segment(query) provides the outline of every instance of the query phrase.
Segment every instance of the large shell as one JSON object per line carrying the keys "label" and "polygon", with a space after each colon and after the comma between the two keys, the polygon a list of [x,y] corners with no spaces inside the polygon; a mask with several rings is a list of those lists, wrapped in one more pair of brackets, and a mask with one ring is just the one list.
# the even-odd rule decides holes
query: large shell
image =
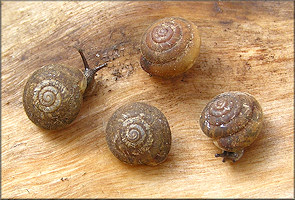
{"label": "large shell", "polygon": [[141,41],[141,51],[142,55],[140,60],[142,68],[147,72],[153,75],[165,77],[171,77],[176,76],[186,71],[191,68],[199,54],[201,41],[196,25],[191,22],[181,18],[171,17],[158,20],[154,24],[150,26],[144,34]]}
{"label": "large shell", "polygon": [[23,102],[26,113],[31,121],[42,128],[51,130],[54,129],[59,129],[65,127],[75,119],[79,112],[83,98],[83,93],[86,87],[86,78],[80,70],[62,65],[48,65],[36,70],[30,77],[25,85],[23,97]]}
{"label": "large shell", "polygon": [[263,116],[261,107],[255,98],[251,95],[246,93],[238,92],[227,92],[218,95],[209,102],[206,106],[202,112],[200,119],[200,125],[202,130],[207,136],[212,138],[215,145],[223,150],[233,152],[242,150],[246,147],[250,145],[257,137],[261,129],[262,125]]}
{"label": "large shell", "polygon": [[153,166],[163,162],[166,158],[170,150],[171,144],[171,134],[169,125],[167,120],[163,113],[155,107],[142,103],[137,102],[124,105],[117,110],[115,112],[109,120],[106,130],[106,139],[109,147],[113,154],[120,160],[129,164],[144,164]]}

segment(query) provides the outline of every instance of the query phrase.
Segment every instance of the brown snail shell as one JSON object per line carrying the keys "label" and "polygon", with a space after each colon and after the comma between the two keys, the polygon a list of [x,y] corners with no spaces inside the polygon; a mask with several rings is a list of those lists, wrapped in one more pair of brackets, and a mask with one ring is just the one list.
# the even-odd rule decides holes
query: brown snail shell
{"label": "brown snail shell", "polygon": [[252,144],[259,134],[261,130],[263,117],[262,108],[256,99],[250,94],[239,92],[226,92],[216,96],[206,105],[201,114],[200,121],[200,125],[203,132],[209,137],[213,139],[213,142],[216,146],[224,151],[222,154],[216,154],[216,157],[221,157],[227,158],[237,161],[243,154],[244,148]]}
{"label": "brown snail shell", "polygon": [[173,77],[183,73],[192,67],[192,66],[199,55],[201,41],[197,27],[195,24],[187,20],[181,18],[171,17],[167,18],[161,19],[157,21],[149,27],[142,37],[141,44],[141,53],[142,55],[140,60],[141,66],[145,71],[152,75],[164,77]]}
{"label": "brown snail shell", "polygon": [[83,73],[81,70],[67,66],[61,65],[47,65],[35,71],[29,78],[25,86],[23,96],[23,103],[25,111],[30,120],[38,126],[49,130],[60,129],[65,127],[71,123],[77,116],[81,107],[83,99],[83,95],[88,86],[93,80],[94,74],[100,69],[107,65],[105,64],[94,69],[90,69],[81,50],[79,50],[85,65],[85,70]]}
{"label": "brown snail shell", "polygon": [[171,131],[167,119],[161,111],[154,107],[144,103],[136,102],[134,103],[130,103],[123,106],[116,110],[109,120],[106,129],[106,138],[108,146],[112,153],[121,161],[132,165],[143,164],[153,166],[162,163],[166,159],[171,147]]}

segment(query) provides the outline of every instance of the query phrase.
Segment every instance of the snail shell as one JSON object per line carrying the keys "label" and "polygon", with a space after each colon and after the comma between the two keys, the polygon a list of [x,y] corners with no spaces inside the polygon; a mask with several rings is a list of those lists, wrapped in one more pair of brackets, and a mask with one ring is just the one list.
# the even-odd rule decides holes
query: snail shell
{"label": "snail shell", "polygon": [[181,18],[171,17],[169,18],[165,18],[157,21],[149,27],[142,37],[141,44],[141,53],[142,55],[140,60],[141,66],[145,71],[152,75],[164,77],[171,77],[176,76],[190,69],[199,55],[201,41],[198,30],[196,25],[191,22]]}
{"label": "snail shell", "polygon": [[89,90],[93,84],[94,77],[97,71],[107,66],[107,62],[92,69],[90,68],[84,55],[82,49],[78,49],[84,64],[85,69],[83,72],[78,69],[62,65],[51,65],[45,66],[35,71],[29,78],[25,86],[23,96],[23,103],[25,111],[30,120],[37,125],[45,129],[51,130],[64,128],[74,120],[78,114],[82,103],[83,97]]}
{"label": "snail shell", "polygon": [[238,152],[242,153],[244,148],[250,145],[257,137],[262,127],[263,114],[261,107],[256,99],[251,95],[246,93],[238,92],[227,92],[218,95],[214,98],[206,105],[201,114],[200,121],[200,125],[203,132],[209,137],[213,138],[213,142],[216,146],[225,151],[232,152]]}
{"label": "snail shell", "polygon": [[161,111],[154,107],[144,103],[135,102],[137,103],[130,103],[123,106],[116,110],[109,120],[106,129],[106,139],[110,150],[117,158],[123,162],[134,165],[138,164],[142,164],[154,166],[161,163],[166,159],[171,147],[171,134],[169,125],[167,119]]}
{"label": "snail shell", "polygon": [[31,121],[32,121],[37,125],[45,129],[59,129],[64,127],[71,123],[75,119],[79,112],[83,99],[83,94],[86,88],[87,84],[86,78],[80,70],[62,65],[48,65],[37,70],[31,75],[26,84],[23,95],[23,102],[26,113]]}

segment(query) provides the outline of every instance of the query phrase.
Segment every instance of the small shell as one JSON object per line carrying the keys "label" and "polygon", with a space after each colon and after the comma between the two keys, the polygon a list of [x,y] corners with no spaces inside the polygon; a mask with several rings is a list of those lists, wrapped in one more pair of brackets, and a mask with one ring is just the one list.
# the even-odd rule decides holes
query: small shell
{"label": "small shell", "polygon": [[109,120],[106,129],[106,140],[111,151],[120,161],[130,164],[142,164],[154,166],[161,163],[166,159],[171,147],[171,134],[169,125],[167,120],[161,111],[154,107],[143,103],[136,102],[124,105],[117,110],[115,112]]}
{"label": "small shell", "polygon": [[181,18],[172,17],[170,18],[165,18],[157,21],[149,27],[143,36],[141,42],[141,65],[144,70],[152,75],[164,77],[171,77],[176,76],[186,71],[191,68],[197,58],[199,54],[201,41],[196,25],[191,22]]}
{"label": "small shell", "polygon": [[79,112],[83,98],[83,93],[86,88],[86,78],[80,70],[62,65],[48,65],[36,70],[29,78],[25,86],[23,97],[23,103],[26,113],[31,121],[42,128],[51,130],[54,129],[59,129],[65,127],[75,119]]}
{"label": "small shell", "polygon": [[213,141],[216,146],[225,151],[234,152],[242,151],[246,147],[250,145],[257,137],[262,127],[263,114],[261,107],[255,98],[251,95],[246,93],[238,92],[227,92],[216,96],[215,98],[208,103],[202,112],[200,119],[200,125],[203,132],[209,137],[213,138]]}

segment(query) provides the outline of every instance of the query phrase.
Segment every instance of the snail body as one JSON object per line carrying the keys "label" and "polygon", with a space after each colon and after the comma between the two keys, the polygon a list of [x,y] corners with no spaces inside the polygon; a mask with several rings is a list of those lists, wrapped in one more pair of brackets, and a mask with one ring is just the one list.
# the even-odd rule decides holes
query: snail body
{"label": "snail body", "polygon": [[169,18],[164,18],[157,21],[149,27],[142,37],[141,44],[141,53],[142,55],[140,59],[141,67],[147,72],[152,75],[169,78],[179,75],[190,69],[199,55],[201,40],[197,27],[195,24],[187,20],[181,18],[171,17]]}
{"label": "snail body", "polygon": [[133,165],[143,164],[152,166],[157,165],[165,161],[170,150],[171,144],[171,131],[167,119],[161,111],[154,107],[144,103],[136,102],[134,103],[130,103],[123,106],[116,110],[109,120],[106,129],[106,138],[108,146],[112,153],[120,160],[125,163]]}
{"label": "snail body", "polygon": [[218,95],[215,97],[206,105],[201,114],[200,121],[200,126],[205,135],[213,139],[213,143],[219,148],[223,150],[223,154],[216,154],[215,157],[223,157],[223,163],[228,158],[234,162],[238,160],[243,156],[244,148],[252,144],[259,134],[262,128],[263,115],[261,106],[255,98],[250,94],[239,92],[227,92]]}
{"label": "snail body", "polygon": [[23,96],[23,103],[25,111],[30,120],[38,126],[45,129],[52,130],[64,128],[72,122],[77,116],[80,110],[83,100],[83,95],[88,87],[93,81],[95,73],[107,64],[101,65],[94,69],[90,69],[81,50],[79,50],[85,66],[85,71],[83,72],[79,69],[63,65],[58,65],[54,64],[45,66],[35,71],[29,78],[25,86]]}

